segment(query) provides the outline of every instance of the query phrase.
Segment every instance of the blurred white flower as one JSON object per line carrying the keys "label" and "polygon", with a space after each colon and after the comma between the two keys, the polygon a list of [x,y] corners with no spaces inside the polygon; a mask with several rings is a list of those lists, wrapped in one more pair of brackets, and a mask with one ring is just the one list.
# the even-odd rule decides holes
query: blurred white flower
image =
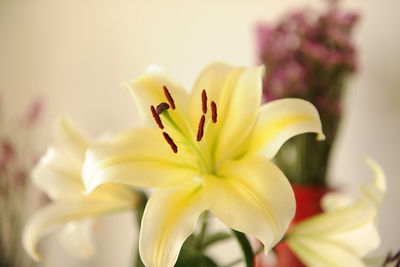
{"label": "blurred white flower", "polygon": [[55,143],[42,158],[33,171],[33,182],[51,198],[51,203],[39,209],[26,224],[23,234],[23,244],[25,249],[31,257],[37,260],[41,258],[37,250],[37,243],[46,235],[61,227],[61,236],[62,244],[67,251],[79,257],[90,257],[94,252],[94,245],[92,236],[93,226],[93,217],[110,213],[134,208],[137,201],[135,191],[126,186],[114,184],[104,184],[89,195],[83,195],[84,188],[81,176],[81,170],[86,150],[89,144],[89,137],[68,119],[62,117],[55,120],[53,131]]}
{"label": "blurred white flower", "polygon": [[367,158],[366,162],[375,174],[375,178],[373,182],[367,183],[360,187],[361,198],[355,201],[348,197],[338,193],[331,193],[326,195],[322,201],[322,205],[324,213],[317,215],[294,226],[288,235],[286,240],[289,246],[307,267],[341,267],[345,266],[360,267],[366,266],[362,259],[365,255],[379,246],[380,240],[376,225],[377,210],[383,199],[386,189],[386,181],[384,173],[380,166],[373,160]]}

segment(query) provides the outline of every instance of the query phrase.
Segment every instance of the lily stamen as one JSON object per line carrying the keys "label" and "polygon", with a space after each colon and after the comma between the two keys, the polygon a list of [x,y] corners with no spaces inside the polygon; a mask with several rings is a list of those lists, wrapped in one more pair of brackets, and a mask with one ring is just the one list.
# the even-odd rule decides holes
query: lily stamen
{"label": "lily stamen", "polygon": [[[164,110],[159,116],[168,129],[171,128],[177,136],[178,139],[176,143],[172,139],[167,133],[163,134],[165,139],[171,147],[176,154],[178,149],[176,144],[181,143],[186,147],[189,148],[192,152],[198,154],[200,159],[202,159],[201,168],[208,169],[209,164],[206,158],[203,154],[201,150],[196,146],[194,141],[191,137],[194,135],[188,135],[183,128],[181,128],[171,116],[168,110]],[[201,132],[197,134],[200,142],[204,133],[205,121],[205,117],[203,114],[204,120],[201,127]],[[163,105],[159,104],[161,110]]]}
{"label": "lily stamen", "polygon": [[197,140],[198,142],[201,141],[202,138],[204,134],[204,127],[205,119],[205,115],[202,115],[201,120],[200,118],[198,129],[197,136]]}
{"label": "lily stamen", "polygon": [[212,122],[215,123],[217,122],[217,107],[215,102],[213,101],[211,101],[211,108],[212,118]]}
{"label": "lily stamen", "polygon": [[168,92],[168,88],[165,86],[163,86],[164,93],[172,109],[175,110],[176,107],[173,99],[169,91]]}
{"label": "lily stamen", "polygon": [[174,142],[172,138],[165,132],[163,132],[163,135],[165,139],[170,146],[173,152],[176,153],[178,152],[178,148],[176,144]]}
{"label": "lily stamen", "polygon": [[206,114],[207,112],[207,94],[205,90],[206,89],[203,89],[201,97],[202,99],[202,110],[203,114]]}
{"label": "lily stamen", "polygon": [[158,113],[157,114],[156,110],[152,104],[150,107],[150,108],[152,115],[156,123],[160,129],[164,129],[164,127]]}
{"label": "lily stamen", "polygon": [[161,103],[157,106],[155,110],[158,115],[163,114],[161,113],[165,110],[168,110],[170,107],[170,105],[164,102]]}

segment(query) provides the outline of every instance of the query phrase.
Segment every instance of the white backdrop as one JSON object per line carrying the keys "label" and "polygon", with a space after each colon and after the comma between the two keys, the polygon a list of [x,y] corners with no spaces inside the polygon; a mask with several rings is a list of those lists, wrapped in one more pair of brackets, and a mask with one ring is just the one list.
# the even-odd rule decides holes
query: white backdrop
{"label": "white backdrop", "polygon": [[[82,124],[95,135],[105,131],[116,131],[133,127],[138,124],[136,111],[127,92],[120,88],[121,81],[129,80],[138,75],[150,64],[159,64],[188,89],[203,66],[215,60],[220,60],[237,65],[252,65],[256,64],[254,26],[257,21],[272,21],[289,8],[309,4],[321,6],[322,0],[288,0],[249,0],[245,1],[217,0],[190,1],[180,0],[159,1],[151,0],[80,1],[76,0],[0,0],[0,83],[1,97],[9,115],[15,114],[26,106],[29,101],[38,95],[45,98],[46,112],[39,126],[39,133],[35,138],[36,147],[43,149],[51,140],[49,131],[52,119],[59,113],[68,113]],[[380,212],[379,219],[383,240],[379,253],[400,248],[399,208],[400,196],[400,166],[398,156],[400,149],[400,75],[398,66],[400,41],[399,29],[400,25],[400,2],[396,0],[347,0],[344,5],[361,11],[362,19],[356,32],[356,39],[360,52],[361,70],[349,84],[348,93],[345,105],[346,113],[331,170],[332,184],[348,186],[353,189],[371,175],[363,163],[363,155],[369,155],[381,163],[387,174],[389,184],[387,198]],[[108,217],[98,226],[99,256],[91,261],[76,261],[66,257],[56,243],[52,242],[43,266],[129,266],[134,232],[130,213]]]}

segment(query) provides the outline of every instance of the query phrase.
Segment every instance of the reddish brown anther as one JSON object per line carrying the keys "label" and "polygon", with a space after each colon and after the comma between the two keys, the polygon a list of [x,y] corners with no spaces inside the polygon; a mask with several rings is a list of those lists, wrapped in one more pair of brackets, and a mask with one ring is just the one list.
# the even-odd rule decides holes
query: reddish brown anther
{"label": "reddish brown anther", "polygon": [[198,129],[197,136],[197,140],[198,142],[201,141],[202,138],[204,134],[204,129],[205,119],[205,115],[202,115],[201,120],[200,118]]}
{"label": "reddish brown anther", "polygon": [[152,104],[150,107],[150,108],[152,115],[155,121],[160,129],[164,129],[164,127],[160,118],[156,111],[156,110]]}
{"label": "reddish brown anther", "polygon": [[211,103],[212,122],[215,123],[217,122],[217,107],[215,102],[213,100]]}
{"label": "reddish brown anther", "polygon": [[160,103],[155,109],[156,113],[159,115],[165,110],[169,109],[170,107],[170,105],[164,102]]}
{"label": "reddish brown anther", "polygon": [[205,90],[206,89],[203,89],[201,97],[202,99],[202,110],[203,114],[206,114],[207,112],[207,94]]}
{"label": "reddish brown anther", "polygon": [[172,109],[175,110],[176,107],[175,106],[174,100],[173,99],[169,91],[168,92],[168,88],[165,86],[163,86],[164,93]]}
{"label": "reddish brown anther", "polygon": [[163,135],[165,139],[170,146],[173,152],[176,153],[178,152],[178,148],[171,137],[165,132],[163,132]]}

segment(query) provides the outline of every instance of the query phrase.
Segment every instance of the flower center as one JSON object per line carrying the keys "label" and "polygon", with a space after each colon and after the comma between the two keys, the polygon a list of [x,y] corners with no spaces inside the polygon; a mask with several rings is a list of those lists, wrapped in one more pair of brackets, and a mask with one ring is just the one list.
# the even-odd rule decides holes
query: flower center
{"label": "flower center", "polygon": [[[174,153],[178,153],[178,144],[182,143],[186,147],[193,153],[197,155],[199,159],[199,168],[206,173],[212,172],[213,168],[211,157],[204,154],[204,150],[200,148],[199,144],[202,140],[204,135],[208,105],[208,97],[205,89],[204,88],[201,94],[201,106],[202,114],[199,120],[196,138],[191,127],[184,114],[176,106],[174,100],[166,86],[163,86],[164,94],[168,103],[162,102],[155,107],[151,104],[150,109],[151,113],[157,125],[161,130],[164,138]],[[210,104],[211,114],[211,120],[213,124],[217,123],[217,106],[215,102],[211,100]],[[179,112],[183,121],[186,130],[181,128],[177,122],[173,118],[170,113],[170,107],[172,110],[171,112]],[[164,124],[173,129],[175,134],[179,134],[180,143],[176,143],[169,133],[168,134],[164,125]]]}

